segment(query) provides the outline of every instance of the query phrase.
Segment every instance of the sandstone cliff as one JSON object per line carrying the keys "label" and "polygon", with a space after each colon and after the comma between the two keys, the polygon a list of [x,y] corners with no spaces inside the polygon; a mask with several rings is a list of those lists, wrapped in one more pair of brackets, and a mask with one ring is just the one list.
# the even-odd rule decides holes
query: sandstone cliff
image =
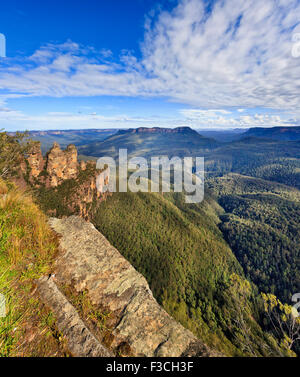
{"label": "sandstone cliff", "polygon": [[155,300],[145,279],[106,239],[93,225],[76,216],[65,217],[72,214],[77,214],[88,220],[95,206],[108,195],[101,192],[101,188],[108,183],[108,177],[100,176],[93,162],[77,162],[77,149],[71,145],[64,151],[55,143],[44,159],[41,153],[40,146],[36,144],[27,158],[27,177],[30,184],[36,191],[45,212],[64,219],[52,218],[49,223],[59,236],[61,249],[52,275],[41,278],[38,283],[38,288],[41,299],[52,311],[56,318],[58,327],[67,340],[68,348],[72,355],[79,356],[218,356],[219,354],[211,350],[190,332],[172,318]]}
{"label": "sandstone cliff", "polygon": [[65,180],[75,178],[77,177],[78,173],[77,148],[73,145],[69,145],[64,152],[56,141],[44,159],[42,155],[40,142],[36,142],[29,153],[27,160],[29,171],[29,179],[31,183],[43,183],[50,187],[55,187],[62,183]]}
{"label": "sandstone cliff", "polygon": [[[104,193],[97,188],[96,182],[101,172],[96,169],[96,163],[92,161],[78,163],[77,154],[77,150],[74,145],[70,145],[64,150],[61,149],[58,143],[54,143],[53,146],[43,159],[41,151],[40,143],[35,143],[26,160],[27,164],[27,172],[23,167],[23,173],[26,173],[28,184],[34,188],[45,212],[50,215],[59,216],[77,214],[84,218],[89,219],[93,210],[101,200],[105,199],[108,193]],[[50,203],[55,203],[52,209]],[[105,183],[108,184],[108,176]]]}
{"label": "sandstone cliff", "polygon": [[54,143],[53,146],[48,153],[46,159],[46,167],[49,179],[48,184],[51,187],[55,187],[59,185],[63,181],[69,179],[76,178],[78,174],[78,170],[77,151],[75,145],[69,145],[65,151],[62,151],[59,146],[58,143]]}
{"label": "sandstone cliff", "polygon": [[30,178],[37,178],[42,171],[43,171],[45,162],[42,155],[40,143],[36,143],[32,148],[32,149],[27,159],[29,167],[30,167]]}
{"label": "sandstone cliff", "polygon": [[[219,354],[211,350],[190,332],[168,315],[166,311],[158,305],[144,277],[134,269],[130,263],[119,253],[93,225],[78,217],[73,216],[65,219],[51,218],[50,225],[60,236],[61,253],[56,262],[53,277],[42,278],[39,282],[39,290],[41,298],[52,310],[57,318],[57,325],[67,338],[72,353],[78,356],[97,355],[150,356],[219,356]],[[87,294],[94,308],[94,313],[106,313],[107,321],[104,328],[99,332],[90,324],[87,329],[64,293],[71,291],[76,295]],[[88,336],[83,338],[82,331]],[[94,346],[96,352],[91,352]]]}

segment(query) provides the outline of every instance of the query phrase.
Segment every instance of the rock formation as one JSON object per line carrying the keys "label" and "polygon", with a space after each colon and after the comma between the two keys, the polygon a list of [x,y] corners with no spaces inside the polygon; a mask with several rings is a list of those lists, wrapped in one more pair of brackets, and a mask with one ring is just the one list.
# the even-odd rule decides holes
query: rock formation
{"label": "rock formation", "polygon": [[34,177],[36,181],[42,180],[41,174],[45,167],[47,178],[46,184],[50,187],[55,187],[62,183],[65,180],[75,178],[77,177],[78,173],[77,148],[73,145],[69,145],[64,152],[62,151],[58,143],[55,142],[50,150],[47,154],[45,160],[42,155],[40,143],[38,141],[33,147],[27,158],[28,165],[30,169],[29,176],[32,183]]}
{"label": "rock formation", "polygon": [[[92,208],[96,208],[95,203],[100,201],[107,197],[110,193],[101,191],[101,187],[97,182],[103,181],[102,186],[108,183],[108,176],[106,173],[104,178],[100,175],[100,171],[96,169],[96,165],[95,161],[81,162],[79,163],[77,159],[77,148],[73,145],[69,145],[64,151],[60,148],[59,144],[55,142],[50,150],[43,159],[40,143],[37,142],[32,149],[27,158],[28,173],[28,183],[36,189],[46,188],[48,193],[48,200],[51,200],[51,190],[57,191],[64,214],[77,214],[86,219],[90,218]],[[70,181],[67,188],[59,191],[61,185],[66,181]],[[46,212],[54,216],[59,216],[56,209]],[[23,170],[23,176],[26,176],[26,164]],[[57,196],[53,195],[53,200],[57,200]]]}
{"label": "rock formation", "polygon": [[31,150],[31,151],[27,159],[29,167],[30,167],[30,179],[37,178],[42,171],[43,171],[45,162],[42,155],[40,143],[38,142],[36,143],[35,143]]}
{"label": "rock formation", "polygon": [[190,134],[199,135],[197,132],[189,127],[184,126],[182,127],[171,128],[151,127],[142,127],[131,129],[123,130],[119,130],[117,134],[117,135],[129,133],[136,134],[165,134]]}
{"label": "rock formation", "polygon": [[81,161],[80,164],[80,168],[82,171],[86,170],[86,163],[83,161]]}
{"label": "rock formation", "polygon": [[[58,319],[58,326],[63,330],[67,319],[73,311],[67,303],[62,304],[61,290],[70,284],[77,294],[86,292],[94,307],[109,314],[109,340],[98,336],[98,341],[103,342],[115,354],[121,346],[126,349],[127,355],[136,356],[220,356],[217,352],[211,350],[188,330],[174,320],[156,301],[144,277],[134,269],[130,263],[119,253],[93,225],[76,216],[72,216],[65,219],[50,218],[50,225],[60,236],[61,254],[58,258],[54,269],[55,278],[51,279],[42,278],[39,283],[39,289],[42,300],[49,306]],[[72,338],[68,328],[72,322],[70,318],[70,324],[65,327],[64,334]],[[91,349],[81,343],[80,350]],[[52,285],[54,281],[57,288]],[[72,344],[72,339],[67,340]],[[89,331],[94,332],[90,327]]]}
{"label": "rock formation", "polygon": [[61,151],[59,144],[55,142],[50,150],[47,155],[46,160],[46,168],[49,178],[49,186],[54,187],[58,186],[62,181],[69,179],[76,178],[78,173],[77,151],[75,145],[69,145],[65,151]]}

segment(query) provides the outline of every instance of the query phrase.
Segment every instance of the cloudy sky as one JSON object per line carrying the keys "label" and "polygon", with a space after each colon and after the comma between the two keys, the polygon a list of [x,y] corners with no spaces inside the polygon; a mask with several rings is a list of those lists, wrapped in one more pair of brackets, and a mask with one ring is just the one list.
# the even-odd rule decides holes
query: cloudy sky
{"label": "cloudy sky", "polygon": [[0,32],[6,36],[6,57],[0,57],[0,127],[6,130],[80,128],[123,128],[143,126],[159,126],[168,127],[187,125],[196,128],[243,128],[262,126],[300,125],[300,0],[84,0],[73,0],[69,2],[54,0],[11,0],[1,5],[0,22]]}

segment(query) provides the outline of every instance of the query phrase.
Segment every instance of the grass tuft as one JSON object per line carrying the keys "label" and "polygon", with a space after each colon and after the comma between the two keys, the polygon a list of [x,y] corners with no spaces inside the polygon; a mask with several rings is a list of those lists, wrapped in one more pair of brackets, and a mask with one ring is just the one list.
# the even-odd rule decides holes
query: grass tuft
{"label": "grass tuft", "polygon": [[[55,235],[48,226],[45,215],[39,209],[28,194],[12,185],[0,180],[0,293],[6,297],[6,316],[0,319],[0,356],[41,356],[64,355],[63,343],[57,334],[54,322],[48,323],[46,318],[53,315],[40,302],[36,294],[36,279],[51,272],[53,259],[58,249],[58,242]],[[50,334],[50,338],[44,336],[45,333]]]}

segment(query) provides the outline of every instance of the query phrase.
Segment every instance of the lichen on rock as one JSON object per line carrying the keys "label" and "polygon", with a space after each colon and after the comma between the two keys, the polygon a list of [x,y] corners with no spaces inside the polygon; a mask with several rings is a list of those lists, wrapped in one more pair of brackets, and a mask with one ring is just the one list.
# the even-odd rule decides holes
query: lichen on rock
{"label": "lichen on rock", "polygon": [[111,333],[112,337],[111,348],[115,350],[123,344],[127,344],[133,356],[146,356],[150,357],[157,356],[220,356],[220,354],[208,348],[203,342],[177,322],[159,305],[153,296],[146,280],[108,241],[92,224],[76,216],[72,216],[64,219],[50,218],[50,225],[60,236],[60,244],[62,252],[56,262],[55,271],[55,280],[59,286],[71,284],[78,293],[86,291],[91,301],[95,307],[103,307],[112,313]]}

